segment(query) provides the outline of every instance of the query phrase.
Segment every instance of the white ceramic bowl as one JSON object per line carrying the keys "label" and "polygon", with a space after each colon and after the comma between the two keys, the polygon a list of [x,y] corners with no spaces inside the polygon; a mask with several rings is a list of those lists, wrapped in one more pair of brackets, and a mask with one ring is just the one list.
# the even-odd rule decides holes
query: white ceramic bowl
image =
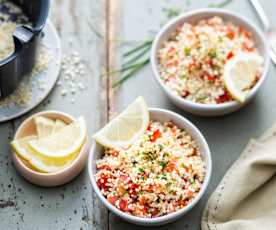
{"label": "white ceramic bowl", "polygon": [[187,206],[182,209],[170,214],[161,217],[151,218],[143,218],[134,216],[121,211],[107,201],[105,197],[102,194],[98,187],[95,179],[96,169],[96,161],[102,158],[102,153],[103,149],[102,146],[95,142],[94,142],[90,152],[88,163],[88,169],[91,182],[94,190],[99,198],[108,209],[120,217],[129,222],[140,225],[149,226],[163,225],[164,224],[169,223],[179,218],[185,214],[194,207],[197,202],[198,202],[205,192],[211,176],[212,167],[211,154],[207,143],[205,139],[199,130],[189,121],[185,118],[173,112],[167,110],[154,108],[156,109],[150,109],[150,115],[151,119],[163,122],[168,121],[173,121],[178,127],[183,128],[192,136],[198,145],[204,161],[206,166],[206,173],[204,181],[201,189],[199,193],[191,203]]}
{"label": "white ceramic bowl", "polygon": [[[243,17],[232,12],[226,10],[218,9],[200,9],[183,14],[167,23],[160,31],[154,40],[151,52],[151,64],[155,78],[165,93],[175,105],[186,111],[197,115],[206,116],[215,116],[227,114],[235,111],[239,109],[249,102],[255,95],[264,81],[267,75],[270,61],[269,56],[268,48],[266,40],[262,32],[252,23]],[[202,104],[193,102],[182,98],[176,95],[166,86],[164,84],[160,78],[159,71],[157,55],[158,51],[164,42],[168,39],[172,32],[174,32],[177,27],[185,22],[188,22],[194,24],[202,19],[213,17],[214,16],[218,16],[237,25],[242,26],[246,29],[252,33],[255,42],[257,47],[260,54],[264,59],[263,71],[259,81],[257,83],[249,93],[245,102],[246,103],[241,104],[235,101],[225,103],[221,104]]]}
{"label": "white ceramic bowl", "polygon": [[[27,180],[32,183],[40,186],[49,187],[61,185],[66,183],[70,181],[76,177],[82,170],[85,166],[87,161],[88,156],[89,148],[87,140],[86,140],[78,155],[71,164],[59,171],[51,173],[43,173],[33,170],[26,165],[21,158],[16,155],[13,151],[12,154],[12,159],[15,167],[18,172]],[[33,115],[28,118],[20,125],[15,134],[14,139],[19,139],[27,136],[36,134],[36,128],[32,118],[39,115],[54,119],[60,119],[68,124],[76,120],[75,118],[65,113],[56,111],[43,111],[45,112],[40,112]]]}

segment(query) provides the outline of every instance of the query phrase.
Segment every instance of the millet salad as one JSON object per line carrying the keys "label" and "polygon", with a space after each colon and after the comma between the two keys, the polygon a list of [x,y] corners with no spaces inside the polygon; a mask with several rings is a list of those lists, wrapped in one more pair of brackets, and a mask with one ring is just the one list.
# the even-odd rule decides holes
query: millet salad
{"label": "millet salad", "polygon": [[176,211],[186,206],[196,197],[200,190],[205,176],[205,166],[198,147],[196,143],[193,139],[185,130],[181,129],[171,122],[160,123],[156,121],[150,121],[148,128],[141,137],[127,148],[105,149],[103,158],[96,162],[97,172],[95,176],[98,187],[102,193],[112,205],[124,212],[140,217],[152,218],[162,216]]}
{"label": "millet salad", "polygon": [[[161,79],[168,88],[176,95],[186,99],[197,103],[210,104],[219,104],[234,100],[227,90],[223,79],[224,67],[227,62],[238,54],[242,53],[259,55],[253,39],[252,34],[243,27],[237,26],[230,22],[226,21],[216,16],[211,18],[202,20],[195,24],[185,23],[178,27],[174,33],[170,37],[162,46],[158,52],[159,70]],[[256,78],[246,90],[250,90],[257,82],[261,74],[261,70],[256,71]]]}

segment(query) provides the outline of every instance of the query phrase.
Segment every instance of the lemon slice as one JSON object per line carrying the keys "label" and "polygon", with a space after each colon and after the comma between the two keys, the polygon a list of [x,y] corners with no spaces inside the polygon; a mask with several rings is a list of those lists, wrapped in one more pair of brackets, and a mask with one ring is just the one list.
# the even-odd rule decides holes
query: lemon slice
{"label": "lemon slice", "polygon": [[34,118],[34,122],[36,126],[37,134],[39,139],[42,138],[43,138],[53,133],[53,131],[55,127],[55,122],[53,120],[46,117],[41,116],[37,116],[35,117]]}
{"label": "lemon slice", "polygon": [[82,117],[76,121],[68,125],[62,129],[55,133],[42,139],[34,140],[29,141],[29,144],[32,150],[41,155],[47,157],[58,158],[62,158],[67,157],[74,154],[79,151],[86,139],[87,134],[87,130],[84,118]]}
{"label": "lemon slice", "polygon": [[46,161],[42,159],[37,157],[38,158],[34,158],[27,162],[31,165],[29,166],[33,167],[36,170],[40,172],[47,173],[55,172],[59,171],[63,169],[69,165],[70,165],[74,158],[72,157],[68,158],[66,163],[61,164],[57,164],[59,163],[53,160],[46,160]]}
{"label": "lemon slice", "polygon": [[248,93],[250,88],[256,79],[257,74],[260,72],[263,61],[261,57],[254,54],[238,54],[227,62],[224,69],[224,73],[223,77],[227,89],[233,98],[242,103],[244,102]]}
{"label": "lemon slice", "polygon": [[11,143],[11,145],[14,151],[23,159],[27,161],[28,161],[33,157],[30,151],[29,152],[29,147],[28,145],[29,141],[36,140],[37,136],[33,135],[22,138],[23,139],[13,140]]}
{"label": "lemon slice", "polygon": [[44,172],[46,173],[59,171],[71,163],[75,158],[77,154],[71,156],[66,158],[61,159],[42,157],[44,156],[39,155],[32,150],[29,146],[29,142],[33,140],[37,140],[38,138],[37,136],[31,135],[33,136],[28,136],[21,139],[15,140],[11,142],[11,145],[16,154],[20,157],[25,165],[30,168],[40,172]]}
{"label": "lemon slice", "polygon": [[55,120],[55,121],[46,117],[42,116],[37,116],[33,118],[35,123],[38,136],[39,139],[46,137],[58,131],[66,126],[66,123],[59,119]]}
{"label": "lemon slice", "polygon": [[61,120],[59,119],[58,118],[55,122],[55,126],[53,132],[54,133],[62,129],[66,126],[67,126],[67,124]]}
{"label": "lemon slice", "polygon": [[130,105],[119,115],[113,119],[104,127],[93,136],[95,140],[104,146],[108,147],[113,148],[130,145],[132,143],[144,133],[148,125],[149,121],[149,115],[148,108],[146,103],[142,97],[139,97]]}

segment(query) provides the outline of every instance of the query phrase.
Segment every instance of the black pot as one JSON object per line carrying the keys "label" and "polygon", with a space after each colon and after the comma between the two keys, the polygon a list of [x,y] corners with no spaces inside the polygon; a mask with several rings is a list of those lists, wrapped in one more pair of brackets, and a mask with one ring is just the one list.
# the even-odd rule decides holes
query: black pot
{"label": "black pot", "polygon": [[0,97],[3,98],[9,95],[16,89],[23,77],[27,74],[31,72],[35,64],[37,50],[39,41],[41,36],[41,32],[46,22],[48,16],[50,1],[48,0],[12,0],[15,4],[22,8],[23,12],[27,15],[31,22],[32,27],[26,25],[18,26],[15,31],[13,35],[14,42],[15,48],[14,52],[10,56],[5,59],[0,61]]}

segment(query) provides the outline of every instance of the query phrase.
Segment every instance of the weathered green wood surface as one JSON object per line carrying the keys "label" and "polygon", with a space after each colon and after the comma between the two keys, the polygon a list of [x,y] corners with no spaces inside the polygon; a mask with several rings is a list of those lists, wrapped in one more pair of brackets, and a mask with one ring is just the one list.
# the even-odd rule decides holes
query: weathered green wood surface
{"label": "weathered green wood surface", "polygon": [[[165,19],[161,8],[178,8],[184,11],[207,6],[211,2],[216,3],[221,1],[217,0],[200,1],[163,0],[52,0],[51,18],[59,33],[62,42],[63,54],[68,55],[74,51],[78,51],[84,61],[87,68],[85,79],[87,90],[76,93],[74,105],[70,100],[70,96],[62,97],[60,88],[56,87],[47,99],[31,113],[51,109],[59,110],[76,115],[84,115],[87,121],[90,135],[118,111],[122,109],[139,95],[144,96],[150,106],[170,109],[178,112],[192,120],[202,131],[210,145],[214,164],[213,173],[209,188],[203,199],[189,214],[172,224],[161,227],[158,229],[176,229],[199,230],[201,214],[206,201],[232,163],[237,158],[248,141],[250,137],[257,137],[276,120],[276,102],[275,89],[276,85],[275,68],[271,65],[269,77],[253,102],[240,111],[228,116],[217,118],[199,118],[180,111],[169,102],[153,78],[149,65],[143,71],[127,82],[115,92],[110,87],[112,80],[105,78],[100,78],[100,73],[109,68],[117,68],[122,61],[121,55],[126,46],[121,44],[122,40],[130,43],[152,37]],[[17,174],[11,163],[9,148],[8,144],[20,122],[30,114],[16,120],[0,125],[0,229],[10,230],[17,229],[28,230],[97,229],[102,230],[141,229],[145,228],[126,223],[106,210],[101,204],[93,192],[89,182],[88,174],[86,170],[72,182],[64,186],[46,189],[29,184]],[[247,17],[259,26],[261,26],[253,10],[247,0],[233,0],[226,8],[230,9]],[[273,11],[276,7],[276,1],[266,0],[262,2],[272,22],[276,23],[276,17],[273,18]]]}

